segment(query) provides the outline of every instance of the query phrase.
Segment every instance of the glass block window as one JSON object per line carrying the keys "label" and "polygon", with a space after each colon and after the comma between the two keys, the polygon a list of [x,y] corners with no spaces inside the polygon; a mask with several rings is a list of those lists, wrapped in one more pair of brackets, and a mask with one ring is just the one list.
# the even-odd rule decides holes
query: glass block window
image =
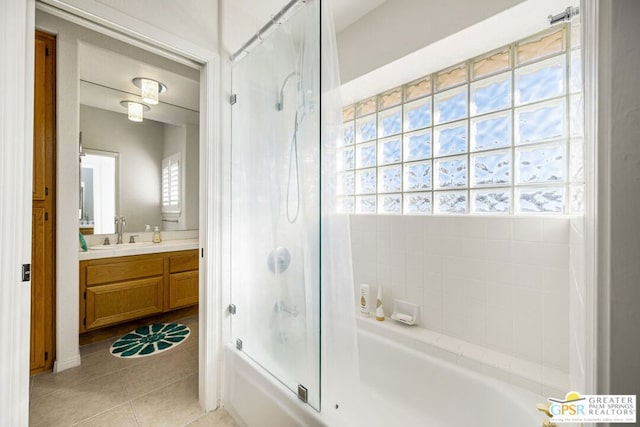
{"label": "glass block window", "polygon": [[579,38],[579,20],[550,29],[386,91],[347,106],[343,110],[343,140],[338,151],[338,209],[342,212],[421,215],[430,214],[463,214],[508,215],[581,213],[584,190],[584,133],[581,56]]}

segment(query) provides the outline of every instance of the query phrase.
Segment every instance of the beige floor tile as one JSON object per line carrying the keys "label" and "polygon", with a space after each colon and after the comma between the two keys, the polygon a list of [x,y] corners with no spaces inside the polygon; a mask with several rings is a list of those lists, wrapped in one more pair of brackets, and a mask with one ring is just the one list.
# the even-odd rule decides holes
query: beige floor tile
{"label": "beige floor tile", "polygon": [[190,328],[195,325],[196,327],[198,324],[199,317],[198,315],[195,315],[187,317],[177,320],[176,323],[181,323],[186,325],[190,327]]}
{"label": "beige floor tile", "polygon": [[184,426],[195,421],[194,426],[212,426],[235,427],[236,423],[223,409],[205,415],[200,408],[198,400],[198,315],[177,321],[189,326],[191,333],[189,338],[178,346],[161,354],[140,358],[116,358],[109,353],[109,349],[115,338],[81,347],[82,365],[57,374],[50,373],[33,377],[30,382],[30,426],[35,427],[75,426],[79,427],[94,426],[165,426],[169,427]]}
{"label": "beige floor tile", "polygon": [[186,341],[183,343],[185,344],[189,342],[195,341],[197,344],[198,340],[199,328],[197,324],[193,324],[195,325],[187,325],[190,329],[190,334]]}
{"label": "beige floor tile", "polygon": [[187,426],[192,427],[205,427],[209,426],[214,427],[237,427],[238,425],[230,415],[223,409],[219,409],[208,413],[202,417]]}
{"label": "beige floor tile", "polygon": [[188,353],[193,357],[198,357],[199,342],[198,341],[197,328],[194,335],[193,328],[191,334],[185,342],[180,344],[180,348]]}
{"label": "beige floor tile", "polygon": [[128,402],[88,419],[84,420],[76,425],[78,427],[137,427],[137,423],[130,403]]}
{"label": "beige floor tile", "polygon": [[80,366],[63,371],[59,373],[47,373],[33,377],[33,384],[32,397],[36,398],[50,393],[61,388],[70,387],[114,372],[123,366],[117,359],[105,351],[101,351],[82,357],[82,361]]}
{"label": "beige floor tile", "polygon": [[160,354],[139,359],[143,362],[134,366],[118,371],[121,373],[126,385],[129,399],[134,399],[187,376],[196,373],[198,369],[198,360],[193,358],[192,356],[178,347]]}
{"label": "beige floor tile", "polygon": [[111,345],[117,338],[108,339],[94,343],[81,346],[80,349],[81,356],[85,356],[97,352],[102,351],[106,349],[108,351]]}
{"label": "beige floor tile", "polygon": [[156,390],[142,397],[131,402],[139,426],[144,427],[167,427],[184,426],[202,416],[203,412],[199,404],[198,395],[198,377],[196,373],[183,379]]}
{"label": "beige floor tile", "polygon": [[104,412],[127,401],[127,395],[125,385],[119,373],[115,372],[80,384],[69,386],[61,386],[51,393],[32,399],[30,406],[30,426],[68,426],[97,414]]}

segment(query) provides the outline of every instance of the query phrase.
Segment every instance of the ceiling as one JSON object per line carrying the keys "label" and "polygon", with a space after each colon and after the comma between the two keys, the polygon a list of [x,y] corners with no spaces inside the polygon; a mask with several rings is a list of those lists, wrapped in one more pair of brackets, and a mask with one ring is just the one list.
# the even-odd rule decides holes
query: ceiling
{"label": "ceiling", "polygon": [[127,100],[140,101],[139,90],[131,81],[134,77],[148,77],[160,81],[169,89],[161,95],[159,104],[150,106],[151,110],[144,113],[146,119],[176,125],[197,124],[199,116],[199,81],[195,79],[193,69],[179,64],[173,63],[166,67],[156,65],[168,60],[161,58],[154,65],[136,58],[82,42],[79,49],[80,104],[126,114],[126,109],[120,105],[120,101]]}

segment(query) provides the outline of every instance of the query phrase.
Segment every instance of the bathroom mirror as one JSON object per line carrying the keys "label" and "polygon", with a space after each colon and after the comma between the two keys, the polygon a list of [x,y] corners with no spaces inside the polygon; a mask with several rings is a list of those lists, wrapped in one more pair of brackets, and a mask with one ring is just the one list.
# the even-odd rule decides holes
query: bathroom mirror
{"label": "bathroom mirror", "polygon": [[[80,129],[82,136],[82,150],[87,154],[81,157],[80,208],[80,231],[86,234],[110,234],[115,232],[113,221],[115,216],[124,216],[126,220],[126,232],[142,232],[148,224],[152,229],[157,225],[162,231],[197,229],[199,224],[199,111],[199,70],[177,63],[131,46],[124,46],[104,36],[96,36],[95,44],[82,43],[79,48],[80,96]],[[149,105],[150,109],[145,111],[142,123],[128,120],[127,109],[121,105],[121,101],[140,101],[140,91],[131,80],[141,76],[152,78],[166,85],[167,91],[159,95],[159,104]],[[113,172],[113,178],[106,179],[96,157],[115,162],[114,167],[104,167]],[[167,175],[166,166],[168,159],[181,158],[177,165],[171,162],[171,174]],[[167,209],[165,200],[168,188],[174,208]],[[105,185],[106,180],[114,184],[110,187]],[[166,183],[168,175],[172,181]]]}

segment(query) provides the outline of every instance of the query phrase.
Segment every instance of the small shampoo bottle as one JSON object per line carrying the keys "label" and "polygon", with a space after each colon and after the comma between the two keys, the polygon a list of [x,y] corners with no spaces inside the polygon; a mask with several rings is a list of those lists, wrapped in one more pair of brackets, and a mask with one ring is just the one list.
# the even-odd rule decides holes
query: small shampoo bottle
{"label": "small shampoo bottle", "polygon": [[377,300],[376,303],[376,320],[380,321],[384,321],[385,319],[385,314],[382,305],[382,286],[378,286]]}
{"label": "small shampoo bottle", "polygon": [[368,303],[369,303],[370,293],[370,286],[367,284],[361,284],[360,287],[360,310],[361,314],[365,316],[369,316]]}

